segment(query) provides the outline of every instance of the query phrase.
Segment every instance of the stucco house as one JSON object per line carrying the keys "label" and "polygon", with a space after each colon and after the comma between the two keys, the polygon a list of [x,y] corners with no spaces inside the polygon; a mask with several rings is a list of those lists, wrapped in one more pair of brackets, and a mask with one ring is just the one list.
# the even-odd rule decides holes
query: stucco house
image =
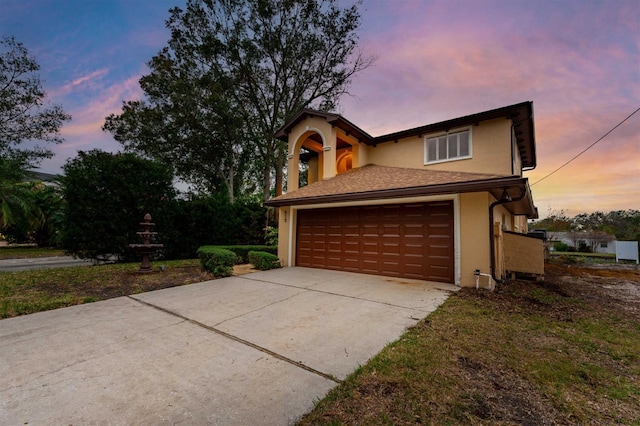
{"label": "stucco house", "polygon": [[278,254],[283,266],[301,266],[452,283],[462,286],[477,286],[477,279],[491,276],[498,281],[516,272],[543,275],[544,269],[542,241],[526,235],[528,218],[537,218],[537,213],[527,179],[522,177],[523,171],[536,167],[536,156],[532,101],[500,108],[376,137],[370,135],[340,115],[308,109],[302,110],[281,128],[276,137],[288,143],[288,192],[265,202],[279,209],[279,237]]}
{"label": "stucco house", "polygon": [[601,253],[616,254],[616,237],[603,231],[572,231],[570,232],[548,232],[549,240],[552,247],[554,242],[561,242],[575,249],[579,249],[581,245],[583,245],[593,252],[596,253]]}

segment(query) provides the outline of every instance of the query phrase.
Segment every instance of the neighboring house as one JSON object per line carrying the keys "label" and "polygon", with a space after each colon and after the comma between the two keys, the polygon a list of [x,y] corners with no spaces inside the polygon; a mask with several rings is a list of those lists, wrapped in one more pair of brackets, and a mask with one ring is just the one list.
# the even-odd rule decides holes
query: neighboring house
{"label": "neighboring house", "polygon": [[586,247],[594,253],[603,253],[616,254],[616,237],[603,231],[571,231],[569,232],[548,232],[550,245],[553,247],[553,243],[557,242],[561,242],[577,250],[582,246]]}
{"label": "neighboring house", "polygon": [[528,218],[537,218],[537,209],[534,205],[527,178],[522,178],[522,172],[536,167],[533,112],[532,101],[518,104],[377,137],[373,137],[338,114],[306,109],[301,111],[281,128],[277,137],[288,143],[288,192],[267,201],[267,205],[279,208],[279,238],[278,255],[284,266],[302,266],[453,283],[463,286],[475,286],[478,273],[501,279],[514,272],[543,275],[544,271],[542,240],[526,236]]}

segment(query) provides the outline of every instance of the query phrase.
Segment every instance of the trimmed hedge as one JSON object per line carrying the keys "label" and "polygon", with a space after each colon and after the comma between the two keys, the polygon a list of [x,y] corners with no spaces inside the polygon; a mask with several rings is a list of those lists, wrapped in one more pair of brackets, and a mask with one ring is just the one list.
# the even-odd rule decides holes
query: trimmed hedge
{"label": "trimmed hedge", "polygon": [[248,258],[249,262],[255,267],[260,270],[266,270],[273,269],[281,267],[279,259],[277,256],[271,253],[260,251],[250,251],[248,254]]}
{"label": "trimmed hedge", "polygon": [[249,252],[254,251],[264,252],[269,253],[275,255],[277,254],[277,246],[257,245],[216,245],[214,246],[204,246],[199,249],[208,248],[216,248],[231,251],[236,254],[237,257],[236,264],[250,263],[249,258]]}
{"label": "trimmed hedge", "polygon": [[203,268],[211,273],[216,277],[227,277],[232,275],[234,266],[236,262],[237,256],[233,251],[227,250],[219,247],[211,246],[204,246],[199,248],[197,253]]}

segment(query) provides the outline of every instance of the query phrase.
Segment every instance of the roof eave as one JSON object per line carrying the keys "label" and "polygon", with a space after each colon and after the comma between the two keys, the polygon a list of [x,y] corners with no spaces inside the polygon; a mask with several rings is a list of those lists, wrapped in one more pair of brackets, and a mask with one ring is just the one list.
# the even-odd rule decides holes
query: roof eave
{"label": "roof eave", "polygon": [[[520,189],[526,191],[528,200],[532,200],[528,186],[528,179],[518,177],[507,177],[477,181],[452,183],[380,190],[372,191],[297,198],[273,199],[266,201],[264,205],[275,207],[328,204],[344,202],[402,198],[435,195],[488,191],[496,194],[506,189],[511,191],[514,198]],[[527,201],[521,214],[532,216],[536,213],[532,201]]]}

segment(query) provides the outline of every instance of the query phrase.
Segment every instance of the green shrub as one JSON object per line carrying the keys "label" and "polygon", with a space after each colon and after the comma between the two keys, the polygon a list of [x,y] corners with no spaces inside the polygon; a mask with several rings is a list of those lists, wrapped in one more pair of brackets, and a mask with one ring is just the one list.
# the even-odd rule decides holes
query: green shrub
{"label": "green shrub", "polygon": [[566,243],[558,241],[553,244],[554,250],[558,252],[567,252],[569,247]]}
{"label": "green shrub", "polygon": [[212,273],[216,277],[227,277],[232,275],[237,256],[234,252],[213,246],[203,246],[198,249],[198,256],[204,269]]}
{"label": "green shrub", "polygon": [[214,247],[222,249],[231,251],[235,253],[237,257],[236,263],[241,264],[246,263],[250,263],[248,255],[252,251],[258,251],[263,252],[270,253],[274,255],[277,254],[277,247],[262,245],[221,245],[219,246],[204,246],[207,247]]}
{"label": "green shrub", "polygon": [[268,225],[265,229],[266,233],[265,239],[267,244],[271,246],[277,247],[278,245],[278,228],[269,226]]}
{"label": "green shrub", "polygon": [[280,262],[277,256],[271,253],[264,252],[260,251],[250,251],[248,254],[248,258],[249,262],[255,267],[260,270],[267,270],[281,267]]}

